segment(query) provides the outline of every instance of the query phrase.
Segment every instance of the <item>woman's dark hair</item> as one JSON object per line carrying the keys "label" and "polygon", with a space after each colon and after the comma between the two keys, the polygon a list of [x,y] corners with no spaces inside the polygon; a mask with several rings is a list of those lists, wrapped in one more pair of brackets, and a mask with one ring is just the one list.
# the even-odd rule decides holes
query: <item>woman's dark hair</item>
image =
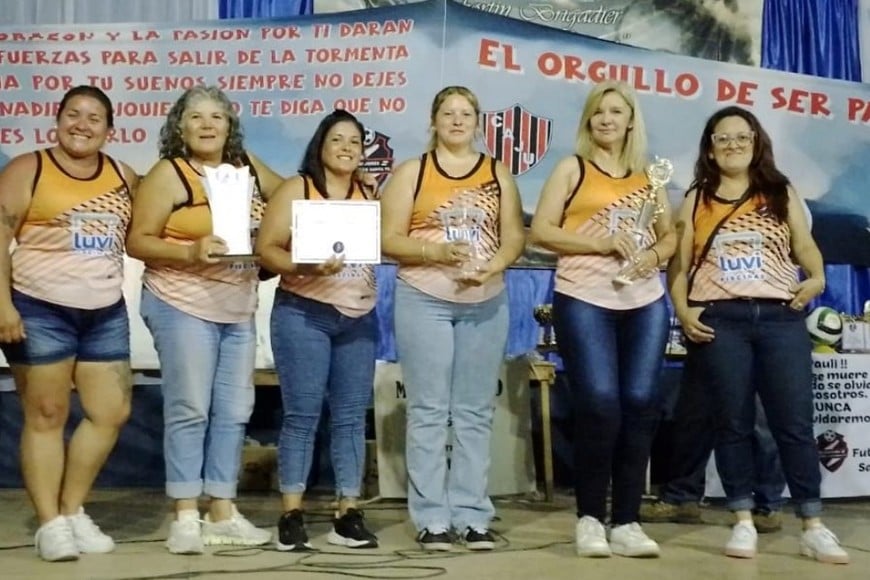
{"label": "woman's dark hair", "polygon": [[708,119],[700,139],[698,158],[695,165],[694,180],[689,188],[697,190],[701,200],[708,203],[715,195],[721,181],[720,169],[712,156],[713,145],[712,136],[718,123],[727,117],[739,117],[745,120],[754,134],[752,159],[748,169],[751,194],[763,197],[768,208],[778,220],[784,221],[788,214],[788,192],[789,180],[776,166],[770,138],[755,115],[747,110],[736,106],[730,106],[719,110]]}
{"label": "woman's dark hair", "polygon": [[310,177],[315,188],[326,195],[326,185],[325,172],[321,156],[322,148],[327,134],[332,127],[341,122],[351,122],[358,130],[362,140],[365,135],[365,129],[361,122],[353,115],[345,110],[337,109],[323,118],[307,146],[298,173]]}
{"label": "woman's dark hair", "polygon": [[186,158],[190,155],[182,138],[181,127],[183,114],[194,101],[203,100],[211,100],[221,105],[227,117],[229,125],[226,142],[223,149],[222,161],[236,166],[247,164],[243,143],[243,134],[239,118],[229,98],[217,86],[195,86],[185,91],[178,99],[169,111],[167,118],[160,131],[159,142],[159,158],[166,159],[181,157]]}
{"label": "woman's dark hair", "polygon": [[59,121],[62,114],[71,99],[77,96],[86,96],[94,99],[102,104],[106,112],[107,128],[113,128],[113,107],[110,99],[102,90],[96,87],[88,85],[80,85],[71,89],[65,93],[60,102],[56,115],[56,121]]}

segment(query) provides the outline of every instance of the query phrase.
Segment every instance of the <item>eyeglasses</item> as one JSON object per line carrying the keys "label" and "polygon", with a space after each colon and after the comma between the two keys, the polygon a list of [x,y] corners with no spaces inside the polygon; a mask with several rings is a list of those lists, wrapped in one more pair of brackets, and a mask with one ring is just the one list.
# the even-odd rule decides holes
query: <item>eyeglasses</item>
{"label": "eyeglasses", "polygon": [[714,146],[721,147],[728,147],[732,142],[736,142],[737,146],[743,147],[752,143],[754,138],[754,132],[749,131],[734,134],[722,133],[715,133],[711,135],[711,141]]}

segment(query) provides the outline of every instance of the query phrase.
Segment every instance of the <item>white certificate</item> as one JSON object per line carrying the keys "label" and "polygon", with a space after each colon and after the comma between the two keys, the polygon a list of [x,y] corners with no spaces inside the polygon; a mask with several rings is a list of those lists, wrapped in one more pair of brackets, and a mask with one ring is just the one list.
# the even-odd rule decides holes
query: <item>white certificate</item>
{"label": "white certificate", "polygon": [[333,256],[343,256],[345,263],[381,263],[380,238],[380,205],[378,201],[320,200],[293,200],[292,205],[293,222],[292,227],[292,259],[294,263],[321,263]]}

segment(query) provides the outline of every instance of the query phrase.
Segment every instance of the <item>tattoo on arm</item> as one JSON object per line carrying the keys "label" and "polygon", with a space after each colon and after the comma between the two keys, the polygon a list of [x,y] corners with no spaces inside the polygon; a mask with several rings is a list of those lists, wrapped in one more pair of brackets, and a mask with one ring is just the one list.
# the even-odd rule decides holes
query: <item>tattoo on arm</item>
{"label": "tattoo on arm", "polygon": [[7,209],[5,205],[0,205],[0,224],[5,225],[9,230],[14,232],[17,226],[19,219],[18,214],[11,212]]}

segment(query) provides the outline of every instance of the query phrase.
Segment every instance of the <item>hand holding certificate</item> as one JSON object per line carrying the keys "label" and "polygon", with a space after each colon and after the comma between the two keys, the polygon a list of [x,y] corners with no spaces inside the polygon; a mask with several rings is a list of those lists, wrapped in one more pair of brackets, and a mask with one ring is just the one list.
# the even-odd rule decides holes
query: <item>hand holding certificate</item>
{"label": "hand holding certificate", "polygon": [[251,234],[251,204],[253,192],[253,180],[247,166],[237,168],[228,164],[222,164],[217,167],[204,166],[205,177],[204,182],[212,216],[212,230],[214,235],[225,241],[229,251],[223,256],[229,258],[252,257],[253,253]]}
{"label": "hand holding certificate", "polygon": [[292,200],[293,217],[291,243],[292,261],[297,264],[322,263],[335,256],[343,257],[344,264],[366,264],[381,263],[380,238],[380,204],[376,201],[322,200]]}

